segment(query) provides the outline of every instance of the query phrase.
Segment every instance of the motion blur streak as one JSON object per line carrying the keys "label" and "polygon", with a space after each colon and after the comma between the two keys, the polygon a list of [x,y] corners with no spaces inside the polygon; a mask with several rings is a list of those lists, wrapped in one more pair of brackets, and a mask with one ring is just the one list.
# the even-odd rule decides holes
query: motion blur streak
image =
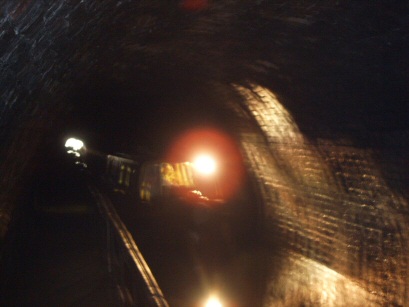
{"label": "motion blur streak", "polygon": [[[278,271],[271,271],[266,306],[294,306],[298,305],[329,306],[376,306],[385,305],[408,306],[409,298],[406,284],[408,275],[407,256],[407,224],[402,213],[408,208],[408,202],[399,190],[389,185],[382,173],[383,161],[379,159],[379,153],[370,148],[356,148],[343,139],[336,142],[330,139],[309,140],[294,122],[290,114],[269,90],[257,85],[252,85],[247,88],[235,87],[248,103],[248,109],[264,133],[261,137],[250,131],[241,135],[244,154],[259,184],[260,195],[263,200],[266,228],[269,234],[269,243],[274,249],[281,244],[288,254],[282,253],[270,267],[279,267]],[[395,154],[391,151],[386,154]]]}
{"label": "motion blur streak", "polygon": [[[283,106],[274,94],[270,90],[259,85],[252,84],[249,89],[240,86],[236,86],[236,90],[247,100],[249,110],[263,131],[270,144],[277,162],[283,164],[278,168],[287,170],[281,174],[286,177],[290,176],[307,185],[316,188],[322,188],[324,183],[333,190],[338,190],[337,184],[333,182],[330,169],[326,165],[319,152],[312,147],[299,129],[292,116]],[[288,154],[287,147],[289,143],[293,147],[291,159],[288,159]],[[310,169],[314,168],[314,172],[306,172],[305,165]],[[308,152],[311,154],[300,154],[300,152]]]}
{"label": "motion blur streak", "polygon": [[[274,298],[273,300],[268,300],[264,306],[300,306],[304,304],[308,306],[325,306],[329,307],[342,306],[358,307],[359,306],[371,306],[376,300],[376,293],[371,293],[367,291],[355,280],[346,277],[338,273],[319,263],[300,255],[292,254],[283,264],[283,269],[282,273],[274,282],[269,285],[269,289],[274,295],[269,296],[269,299]],[[348,293],[347,297],[342,294]]]}
{"label": "motion blur streak", "polygon": [[[303,138],[298,127],[290,113],[286,110],[276,97],[270,90],[259,85],[252,84],[249,88],[239,86],[235,86],[237,90],[247,101],[249,110],[252,114],[270,141],[275,141],[279,142],[285,140],[295,142],[302,142]],[[271,127],[279,127],[279,129],[271,129]]]}

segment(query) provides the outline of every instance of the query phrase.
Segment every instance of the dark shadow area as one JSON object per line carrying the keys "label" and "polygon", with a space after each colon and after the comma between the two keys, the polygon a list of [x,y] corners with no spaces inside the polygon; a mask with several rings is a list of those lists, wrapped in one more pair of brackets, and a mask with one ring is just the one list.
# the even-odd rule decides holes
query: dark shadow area
{"label": "dark shadow area", "polygon": [[74,170],[53,164],[55,171],[51,168],[35,178],[32,184],[32,190],[28,192],[30,196],[23,205],[26,209],[25,214],[17,221],[18,225],[15,232],[12,252],[14,253],[8,265],[8,271],[2,275],[2,283],[1,306],[117,306],[118,302],[113,285],[108,272],[104,244],[103,234],[96,208],[86,189],[84,179]]}
{"label": "dark shadow area", "polygon": [[262,222],[260,205],[254,196],[249,182],[243,183],[242,189],[229,201],[229,208],[224,213],[216,208],[200,207],[193,202],[187,207],[169,198],[163,202],[152,204],[144,203],[123,190],[114,188],[106,181],[104,190],[113,190],[110,196],[119,215],[134,238],[164,294],[170,306],[198,306],[213,293],[221,297],[227,306],[261,306],[265,288],[267,253],[260,237]]}

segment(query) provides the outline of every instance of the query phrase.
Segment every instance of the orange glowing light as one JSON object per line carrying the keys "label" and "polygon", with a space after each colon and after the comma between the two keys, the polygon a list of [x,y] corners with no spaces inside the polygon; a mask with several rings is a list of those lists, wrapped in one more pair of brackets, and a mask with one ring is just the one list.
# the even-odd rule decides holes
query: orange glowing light
{"label": "orange glowing light", "polygon": [[207,302],[206,301],[205,307],[223,307],[222,303],[220,301],[217,297],[210,297]]}
{"label": "orange glowing light", "polygon": [[[212,158],[214,162],[209,162],[209,158],[203,159],[201,163],[204,166],[207,159],[209,170],[214,169],[212,176],[218,183],[222,194],[225,199],[232,197],[242,186],[244,175],[244,168],[242,158],[238,147],[232,136],[220,130],[211,128],[207,129],[192,129],[179,136],[170,147],[165,159],[169,161],[177,162],[192,161],[196,167],[196,158],[204,153],[208,153]],[[211,163],[215,164],[211,167]]]}
{"label": "orange glowing light", "polygon": [[216,162],[211,156],[205,155],[200,155],[195,159],[194,164],[195,169],[199,172],[206,175],[210,175],[214,173],[215,172],[217,167]]}

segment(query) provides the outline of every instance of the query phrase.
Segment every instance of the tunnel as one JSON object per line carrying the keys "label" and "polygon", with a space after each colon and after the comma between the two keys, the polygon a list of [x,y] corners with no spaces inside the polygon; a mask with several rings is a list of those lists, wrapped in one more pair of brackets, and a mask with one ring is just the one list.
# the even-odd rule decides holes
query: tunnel
{"label": "tunnel", "polygon": [[22,213],[21,202],[37,178],[49,171],[64,177],[64,168],[59,169],[59,154],[67,136],[81,137],[90,148],[100,152],[133,154],[153,152],[163,155],[182,134],[196,129],[214,129],[228,135],[238,147],[246,175],[252,216],[244,222],[257,224],[257,241],[263,248],[262,259],[246,259],[263,265],[263,284],[258,306],[409,306],[409,157],[409,4],[405,1],[293,0],[217,0],[56,0],[5,0],[0,5],[0,94],[1,108],[0,229],[3,259],[10,247],[16,222]]}

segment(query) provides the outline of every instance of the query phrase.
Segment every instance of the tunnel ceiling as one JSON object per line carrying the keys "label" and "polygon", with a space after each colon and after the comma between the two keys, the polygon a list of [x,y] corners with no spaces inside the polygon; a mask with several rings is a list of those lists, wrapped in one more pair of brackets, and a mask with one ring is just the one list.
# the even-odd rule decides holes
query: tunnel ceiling
{"label": "tunnel ceiling", "polygon": [[[117,76],[118,80],[133,83],[134,79],[152,80],[147,87],[155,90],[170,82],[170,87],[184,91],[191,83],[205,87],[210,81],[228,84],[232,82],[243,83],[247,81],[264,83],[280,96],[284,103],[302,123],[304,115],[323,112],[323,119],[328,115],[339,125],[348,126],[348,116],[362,116],[367,125],[375,124],[375,119],[365,115],[366,111],[378,116],[389,110],[396,116],[405,99],[403,82],[407,79],[407,58],[404,53],[407,49],[407,8],[379,3],[369,6],[364,2],[357,4],[346,2],[338,5],[334,2],[324,5],[313,1],[309,7],[296,2],[261,2],[258,6],[253,2],[239,1],[211,6],[206,10],[194,13],[171,7],[168,14],[156,18],[151,33],[144,35],[135,30],[135,16],[140,16],[137,7],[134,14],[122,17],[121,23],[111,36],[116,56],[112,58],[112,51],[103,50],[102,63],[109,64],[105,68],[113,67],[106,74],[111,77]],[[305,118],[306,126],[312,122]],[[127,34],[118,37],[118,32]],[[386,118],[389,125],[393,122]],[[109,58],[114,60],[111,66]]]}
{"label": "tunnel ceiling", "polygon": [[[202,2],[209,4],[198,10],[183,9],[180,1],[160,2],[143,2],[124,2],[101,15],[101,22],[88,33],[86,52],[91,52],[93,61],[80,66],[80,74],[86,73],[82,86],[89,91],[100,93],[98,87],[111,88],[110,96],[120,107],[121,103],[129,104],[135,112],[149,114],[156,109],[156,105],[201,105],[210,103],[210,108],[223,104],[226,97],[218,98],[220,91],[229,97],[232,83],[243,84],[250,82],[263,84],[275,92],[281,101],[290,111],[303,131],[308,134],[329,134],[336,132],[350,133],[359,129],[401,129],[407,126],[407,103],[408,59],[405,55],[408,49],[408,30],[407,6],[398,2],[392,3],[386,1],[370,2],[332,1],[328,2],[310,1],[308,5],[303,1],[258,1],[238,1]],[[114,96],[125,91],[128,99]],[[104,105],[111,103],[103,101],[101,112],[107,109]],[[88,87],[89,83],[95,84],[96,88]]]}
{"label": "tunnel ceiling", "polygon": [[35,100],[40,95],[55,91],[53,104],[63,100],[83,112],[82,117],[85,124],[89,115],[91,123],[99,114],[102,120],[112,115],[113,106],[145,114],[144,118],[156,109],[156,105],[201,104],[222,105],[225,98],[215,99],[216,94],[224,89],[228,97],[231,83],[245,84],[249,82],[264,84],[273,90],[288,109],[292,112],[302,129],[310,133],[355,129],[359,126],[382,129],[398,129],[407,126],[407,106],[408,56],[408,31],[407,4],[398,1],[144,1],[26,1],[7,1],[2,5],[4,14],[1,20],[3,100],[9,99],[7,92],[18,89],[18,100]]}
{"label": "tunnel ceiling", "polygon": [[[341,132],[346,133],[360,129],[401,129],[407,126],[407,115],[408,47],[408,31],[407,4],[398,1],[201,1],[198,6],[185,5],[196,1],[59,1],[51,3],[44,1],[6,1],[2,6],[5,13],[1,19],[3,100],[13,99],[6,94],[14,90],[18,100],[50,99],[55,108],[60,101],[74,108],[74,125],[97,131],[113,122],[131,126],[144,119],[149,122],[160,119],[157,110],[188,107],[198,110],[194,105],[211,105],[202,108],[204,113],[218,106],[222,109],[225,97],[234,97],[230,84],[245,84],[249,82],[263,84],[273,90],[293,115],[302,130],[309,134]],[[11,108],[19,109],[18,103],[8,102]],[[122,129],[115,124],[112,128]],[[118,117],[108,120],[113,115]]]}
{"label": "tunnel ceiling", "polygon": [[[408,5],[403,1],[197,1],[190,0],[178,1],[56,1],[8,0],[1,3],[0,44],[1,123],[3,128],[0,136],[4,145],[1,154],[4,161],[13,161],[19,154],[23,160],[43,142],[48,146],[62,135],[76,132],[108,151],[121,150],[126,143],[129,151],[141,144],[157,144],[192,124],[234,128],[229,121],[234,120],[228,105],[232,102],[246,109],[246,103],[237,93],[236,86],[260,85],[271,90],[294,118],[301,131],[312,138],[327,138],[356,137],[358,131],[364,135],[367,130],[400,130],[408,128],[408,112],[409,30]],[[3,178],[14,178],[13,171]]]}

